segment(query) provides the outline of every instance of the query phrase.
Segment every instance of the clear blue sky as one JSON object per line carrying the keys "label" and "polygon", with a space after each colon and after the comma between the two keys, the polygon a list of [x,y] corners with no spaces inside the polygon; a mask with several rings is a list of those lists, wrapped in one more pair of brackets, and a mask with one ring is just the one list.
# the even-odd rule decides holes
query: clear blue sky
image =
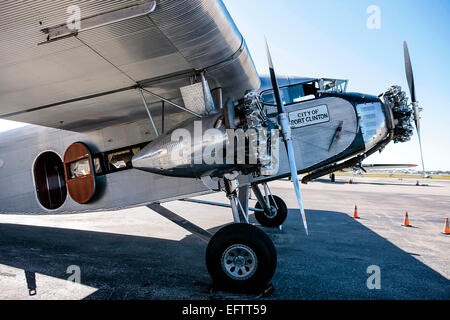
{"label": "clear blue sky", "polygon": [[[260,0],[224,0],[226,6],[245,38],[259,73],[267,73],[267,64],[264,47],[264,35],[268,37],[277,73],[301,76],[349,78],[349,90],[373,94],[384,92],[391,85],[397,84],[407,89],[404,71],[402,41],[408,41],[415,77],[417,98],[424,109],[422,116],[422,131],[425,165],[428,170],[450,170],[450,85],[449,81],[450,65],[450,0],[415,1],[399,0],[392,1],[336,0],[307,1],[295,0],[264,1]],[[380,154],[374,155],[367,159],[367,163],[420,163],[419,148],[416,134],[411,141],[403,144],[391,144]],[[370,5],[378,5],[381,10],[381,30],[370,30],[365,26],[369,15],[365,12]],[[10,128],[11,124],[0,121],[0,131]]]}
{"label": "clear blue sky", "polygon": [[[379,95],[392,85],[396,84],[407,90],[404,68],[402,42],[407,40],[414,70],[417,97],[423,109],[422,116],[422,137],[426,170],[450,170],[450,58],[450,0],[415,1],[397,0],[393,1],[335,0],[308,1],[296,0],[263,1],[259,0],[224,0],[225,5],[245,38],[259,73],[267,73],[267,64],[264,46],[264,34],[268,39],[277,73],[303,76],[344,78],[350,80],[348,90]],[[383,152],[372,156],[364,162],[368,163],[421,163],[417,138],[415,134],[410,142],[399,144],[389,144]],[[381,30],[367,29],[366,22],[370,15],[365,12],[370,5],[377,5],[381,10]]]}

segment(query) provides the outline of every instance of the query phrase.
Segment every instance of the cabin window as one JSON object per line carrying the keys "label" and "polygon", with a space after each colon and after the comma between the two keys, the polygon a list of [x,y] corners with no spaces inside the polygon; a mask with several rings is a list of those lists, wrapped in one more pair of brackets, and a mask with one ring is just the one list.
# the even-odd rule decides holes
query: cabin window
{"label": "cabin window", "polygon": [[64,173],[64,166],[60,157],[55,152],[45,152],[36,159],[34,167],[35,185],[39,202],[44,208],[51,210],[57,209],[63,205],[67,197],[67,191]]}
{"label": "cabin window", "polygon": [[108,155],[108,163],[110,167],[113,169],[111,170],[124,168],[132,166],[131,162],[134,155],[134,154],[131,149],[126,149],[128,150],[125,150],[109,154]]}
{"label": "cabin window", "polygon": [[103,175],[113,173],[119,171],[130,169],[132,168],[132,160],[133,156],[140,152],[140,151],[147,143],[142,144],[128,147],[101,153],[99,153],[93,156],[93,161],[96,175]]}

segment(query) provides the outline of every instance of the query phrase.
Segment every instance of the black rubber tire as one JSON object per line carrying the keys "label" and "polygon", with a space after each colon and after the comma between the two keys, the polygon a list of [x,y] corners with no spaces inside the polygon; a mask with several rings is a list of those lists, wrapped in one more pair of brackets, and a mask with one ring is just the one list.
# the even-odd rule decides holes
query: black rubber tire
{"label": "black rubber tire", "polygon": [[[277,256],[275,247],[271,239],[259,228],[249,224],[241,223],[234,223],[224,227],[214,234],[209,243],[206,250],[206,266],[217,288],[230,291],[244,293],[261,293],[267,286],[274,275],[277,263]],[[222,266],[222,256],[227,249],[236,244],[245,245],[253,250],[257,259],[256,271],[248,279],[240,280],[234,279],[227,275]]]}
{"label": "black rubber tire", "polygon": [[335,180],[335,175],[333,172],[330,176],[331,183],[332,181],[334,184]]}
{"label": "black rubber tire", "polygon": [[[276,215],[272,217],[268,217],[265,212],[259,211],[255,211],[255,217],[258,222],[263,226],[268,227],[277,227],[283,224],[287,217],[288,210],[285,202],[278,196],[274,195],[273,197],[278,208]],[[271,206],[274,206],[274,202],[271,196],[269,196],[269,201]],[[262,207],[258,201],[255,205],[255,208],[262,209]]]}

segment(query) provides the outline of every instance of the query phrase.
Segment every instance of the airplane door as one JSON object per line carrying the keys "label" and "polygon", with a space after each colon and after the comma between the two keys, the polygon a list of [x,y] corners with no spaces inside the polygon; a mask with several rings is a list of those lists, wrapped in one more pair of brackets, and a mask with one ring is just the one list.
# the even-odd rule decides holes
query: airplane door
{"label": "airplane door", "polygon": [[96,187],[96,180],[93,162],[91,153],[86,145],[80,142],[76,142],[67,149],[64,156],[64,164],[67,188],[72,199],[78,203],[84,204],[90,201],[95,193]]}

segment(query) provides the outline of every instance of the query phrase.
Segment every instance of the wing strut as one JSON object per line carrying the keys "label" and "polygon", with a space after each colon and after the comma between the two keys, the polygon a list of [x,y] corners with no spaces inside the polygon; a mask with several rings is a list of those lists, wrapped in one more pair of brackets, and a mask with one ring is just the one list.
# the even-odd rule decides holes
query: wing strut
{"label": "wing strut", "polygon": [[146,206],[154,211],[186,230],[190,232],[194,235],[203,240],[209,242],[212,236],[212,234],[198,226],[192,223],[168,209],[164,207],[158,203],[154,203]]}
{"label": "wing strut", "polygon": [[160,134],[155,122],[152,116],[149,108],[144,95],[142,89],[139,89],[140,94],[144,105],[150,120],[155,131],[156,135],[156,136],[160,136]]}
{"label": "wing strut", "polygon": [[144,88],[140,88],[144,91],[156,97],[162,101],[167,102],[167,103],[176,107],[180,109],[190,113],[200,118],[203,116],[193,111],[179,105],[159,95],[148,90]]}

